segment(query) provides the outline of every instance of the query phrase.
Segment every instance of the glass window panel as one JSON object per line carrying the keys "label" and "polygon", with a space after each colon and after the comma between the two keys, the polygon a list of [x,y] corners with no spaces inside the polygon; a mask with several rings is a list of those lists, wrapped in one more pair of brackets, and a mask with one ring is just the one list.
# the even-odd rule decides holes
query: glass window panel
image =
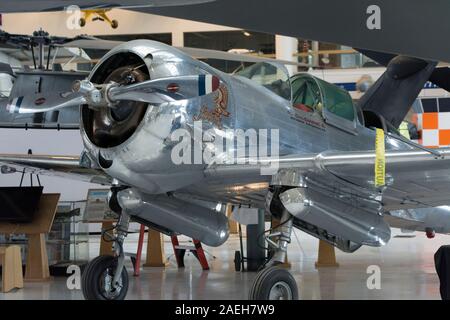
{"label": "glass window panel", "polygon": [[423,99],[421,100],[424,112],[438,112],[437,105],[437,101],[434,97],[433,99]]}

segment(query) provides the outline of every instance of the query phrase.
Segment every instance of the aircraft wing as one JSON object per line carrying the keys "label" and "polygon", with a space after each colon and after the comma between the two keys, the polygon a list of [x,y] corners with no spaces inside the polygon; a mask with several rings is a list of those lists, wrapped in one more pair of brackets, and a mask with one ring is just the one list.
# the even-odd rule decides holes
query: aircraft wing
{"label": "aircraft wing", "polygon": [[111,179],[100,169],[94,169],[85,167],[80,164],[80,157],[76,156],[37,155],[22,155],[0,154],[0,166],[2,174],[23,173],[21,172],[43,175],[55,176],[93,183],[108,185],[111,183]]}
{"label": "aircraft wing", "polygon": [[0,4],[0,12],[4,13],[19,12],[29,12],[52,11],[60,11],[72,5],[76,5],[83,9],[123,8],[133,8],[174,6],[196,4],[216,1],[214,0],[131,0],[111,1],[89,0],[66,0],[62,1],[50,0],[39,1],[33,0],[3,0]]}
{"label": "aircraft wing", "polygon": [[254,165],[213,165],[208,168],[206,174],[215,180],[222,181],[232,180],[244,176],[253,176],[254,180],[261,179],[261,169],[267,169],[270,165],[277,167],[286,174],[300,174],[321,176],[336,178],[357,190],[361,190],[376,195],[382,193],[382,204],[384,211],[418,208],[426,208],[450,204],[450,149],[438,149],[441,156],[423,150],[397,151],[389,151],[385,153],[386,173],[386,188],[377,189],[374,184],[375,176],[375,151],[355,152],[327,152],[319,154],[297,156],[282,157],[277,161],[270,160],[262,161]]}
{"label": "aircraft wing", "polygon": [[[259,63],[263,62],[276,63],[286,65],[295,65],[301,67],[309,67],[312,65],[308,64],[283,60],[267,58],[256,55],[232,53],[223,51],[188,47],[175,47],[179,50],[197,59],[211,59],[252,63]],[[95,49],[102,50],[110,50],[125,42],[120,41],[106,40],[90,37],[85,37],[84,36],[69,42],[67,42],[60,46],[67,48]]]}
{"label": "aircraft wing", "polygon": [[135,10],[149,13],[240,28],[248,30],[340,44],[355,47],[400,54],[438,61],[445,61],[450,62],[450,43],[444,41],[438,36],[431,36],[439,30],[443,32],[450,29],[450,21],[448,17],[450,2],[445,0],[424,1],[420,0],[384,0],[372,1],[350,0],[343,1],[327,0],[284,0],[272,1],[250,0],[218,0],[214,2],[185,7],[163,8],[144,8]]}
{"label": "aircraft wing", "polygon": [[[283,157],[277,160],[270,159],[262,160],[255,164],[229,165],[213,164],[204,172],[208,179],[225,186],[227,181],[238,181],[244,178],[248,183],[266,181],[271,180],[267,174],[269,167],[276,167],[285,174],[325,175],[332,176],[356,188],[375,194],[382,190],[382,203],[384,211],[388,211],[415,208],[425,208],[446,205],[450,205],[449,193],[450,195],[450,149],[438,149],[441,156],[422,150],[398,151],[389,151],[385,153],[386,169],[386,188],[378,189],[374,186],[375,164],[375,151],[353,152],[328,152],[307,155]],[[0,153],[0,165],[2,173],[22,172],[63,177],[100,184],[110,184],[110,178],[102,170],[80,165],[80,157],[74,156],[7,155]],[[261,175],[262,170],[266,170],[266,175]]]}
{"label": "aircraft wing", "polygon": [[185,47],[178,47],[178,49],[193,57],[197,59],[213,59],[231,61],[245,62],[252,63],[268,62],[279,63],[285,65],[295,65],[301,67],[310,67],[311,65],[307,64],[284,60],[274,59],[261,57],[256,55],[242,54],[233,53],[215,50],[195,48]]}

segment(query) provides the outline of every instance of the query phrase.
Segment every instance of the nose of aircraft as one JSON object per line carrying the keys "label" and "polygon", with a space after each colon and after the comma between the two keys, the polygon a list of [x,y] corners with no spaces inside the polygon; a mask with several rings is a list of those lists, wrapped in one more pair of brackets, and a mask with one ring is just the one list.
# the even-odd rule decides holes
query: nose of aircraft
{"label": "nose of aircraft", "polygon": [[[84,111],[89,113],[90,122],[91,126],[89,132],[93,143],[98,146],[104,148],[114,147],[124,142],[133,134],[143,118],[147,109],[147,103],[131,101],[119,101],[114,108],[107,108],[91,109]],[[105,83],[113,82],[126,85],[142,82],[148,79],[148,75],[139,69],[134,69],[130,66],[125,66],[119,68],[114,71],[106,78]]]}

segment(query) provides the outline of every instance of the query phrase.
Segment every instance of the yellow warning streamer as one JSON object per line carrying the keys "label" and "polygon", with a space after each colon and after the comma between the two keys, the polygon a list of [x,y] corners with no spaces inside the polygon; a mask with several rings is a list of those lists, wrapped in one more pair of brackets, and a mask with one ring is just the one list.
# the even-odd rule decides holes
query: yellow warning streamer
{"label": "yellow warning streamer", "polygon": [[385,169],[386,165],[385,152],[385,137],[384,130],[380,129],[376,129],[376,140],[375,149],[376,153],[375,164],[375,187],[380,187],[385,186]]}

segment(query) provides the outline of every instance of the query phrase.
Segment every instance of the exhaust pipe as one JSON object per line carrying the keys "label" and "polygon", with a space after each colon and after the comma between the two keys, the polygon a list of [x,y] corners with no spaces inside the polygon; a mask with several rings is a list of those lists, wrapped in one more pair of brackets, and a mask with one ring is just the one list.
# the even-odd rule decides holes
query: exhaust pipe
{"label": "exhaust pipe", "polygon": [[208,246],[217,247],[225,243],[229,236],[229,227],[228,218],[222,213],[166,195],[151,195],[145,194],[135,189],[127,189],[117,193],[117,197],[120,207],[131,215],[181,234],[188,236],[201,242]]}

